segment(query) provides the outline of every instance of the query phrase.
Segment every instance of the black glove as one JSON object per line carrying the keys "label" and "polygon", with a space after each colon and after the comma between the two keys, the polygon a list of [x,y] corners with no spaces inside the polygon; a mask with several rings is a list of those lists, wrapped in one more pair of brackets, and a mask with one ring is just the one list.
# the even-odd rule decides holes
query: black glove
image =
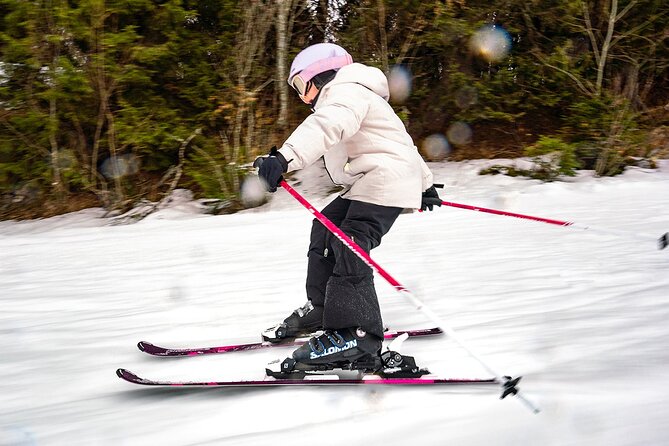
{"label": "black glove", "polygon": [[265,186],[269,192],[275,192],[281,181],[283,181],[282,173],[287,172],[288,167],[288,163],[283,155],[277,150],[275,145],[270,151],[269,156],[259,157],[254,161],[253,167],[259,167],[258,176],[265,181]]}
{"label": "black glove", "polygon": [[432,186],[422,193],[421,211],[428,209],[432,211],[435,205],[440,207],[442,205],[442,201],[440,198],[434,185]]}

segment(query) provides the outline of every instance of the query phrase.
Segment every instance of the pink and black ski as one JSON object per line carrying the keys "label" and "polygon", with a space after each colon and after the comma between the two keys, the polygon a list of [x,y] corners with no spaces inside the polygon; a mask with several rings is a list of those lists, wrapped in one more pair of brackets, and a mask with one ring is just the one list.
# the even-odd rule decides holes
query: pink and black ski
{"label": "pink and black ski", "polygon": [[277,379],[269,377],[262,380],[216,381],[172,381],[152,380],[141,377],[125,369],[120,368],[116,372],[120,378],[131,383],[148,386],[187,387],[271,387],[294,386],[324,386],[347,385],[461,385],[488,384],[500,384],[493,378],[446,378],[432,377],[408,378],[384,378],[374,375],[366,375],[358,379],[341,379],[336,375],[311,375],[303,379]]}
{"label": "pink and black ski", "polygon": [[[140,341],[137,345],[141,351],[154,356],[170,357],[183,356],[191,356],[226,353],[260,349],[281,346],[300,346],[307,342],[309,338],[299,338],[279,343],[264,342],[246,343],[230,345],[196,348],[169,348],[158,346],[148,342]],[[440,335],[444,332],[439,327],[435,328],[421,329],[401,331],[387,331],[383,337],[387,340],[394,339],[406,333],[411,337],[419,337]]]}

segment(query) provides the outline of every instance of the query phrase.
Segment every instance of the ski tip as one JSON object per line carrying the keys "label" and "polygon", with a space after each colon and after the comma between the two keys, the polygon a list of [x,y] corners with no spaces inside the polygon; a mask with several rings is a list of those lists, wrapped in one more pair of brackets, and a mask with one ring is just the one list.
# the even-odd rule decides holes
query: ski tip
{"label": "ski tip", "polygon": [[129,381],[136,380],[138,377],[136,375],[126,369],[120,368],[116,370],[116,372],[117,376],[122,379]]}
{"label": "ski tip", "polygon": [[661,250],[665,249],[669,244],[669,232],[667,232],[662,235],[658,240],[658,249]]}
{"label": "ski tip", "polygon": [[[155,356],[180,356],[179,354],[175,354],[176,351],[165,349],[167,348],[157,346],[149,342],[144,341],[140,341],[137,345],[138,349],[143,352]],[[180,354],[183,355],[183,353]]]}

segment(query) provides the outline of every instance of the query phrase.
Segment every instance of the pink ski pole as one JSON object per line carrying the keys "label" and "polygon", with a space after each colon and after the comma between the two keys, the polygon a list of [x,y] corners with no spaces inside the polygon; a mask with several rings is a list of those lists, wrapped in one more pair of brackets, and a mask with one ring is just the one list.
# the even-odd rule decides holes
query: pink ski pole
{"label": "pink ski pole", "polygon": [[280,185],[314,215],[316,219],[320,222],[364,262],[379,274],[398,291],[404,294],[423,314],[440,328],[484,367],[490,373],[495,377],[502,387],[502,398],[511,395],[516,395],[533,413],[537,413],[541,410],[533,403],[520,394],[516,386],[520,378],[513,378],[498,373],[460,339],[456,332],[446,324],[432,311],[428,308],[407,289],[396,280],[379,265],[358,245],[324,215],[316,209],[303,197],[284,180],[281,180]]}
{"label": "pink ski pole", "polygon": [[493,214],[498,215],[509,216],[522,219],[526,219],[556,225],[566,227],[572,227],[578,229],[589,230],[596,232],[616,235],[626,237],[633,237],[647,241],[652,240],[656,242],[658,249],[662,250],[669,245],[669,233],[664,234],[658,238],[648,234],[640,234],[617,230],[599,228],[568,221],[564,221],[533,216],[475,206],[446,201],[442,201],[442,205],[463,209]]}
{"label": "pink ski pole", "polygon": [[279,184],[307,209],[331,232],[362,260],[380,275],[399,292],[405,292],[409,293],[408,289],[402,285],[396,280],[377,263],[358,245],[339,228],[324,215],[317,210],[303,197],[289,185],[284,180]]}

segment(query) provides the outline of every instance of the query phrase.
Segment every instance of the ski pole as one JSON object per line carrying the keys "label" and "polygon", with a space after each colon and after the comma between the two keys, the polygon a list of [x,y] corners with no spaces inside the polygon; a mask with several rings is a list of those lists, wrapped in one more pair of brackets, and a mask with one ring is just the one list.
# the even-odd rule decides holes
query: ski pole
{"label": "ski pole", "polygon": [[532,402],[519,393],[519,389],[516,387],[521,377],[514,378],[500,374],[491,367],[462,340],[453,329],[446,324],[431,310],[427,307],[406,288],[396,280],[370,257],[365,251],[324,215],[316,209],[283,179],[279,184],[300,203],[314,215],[316,219],[320,222],[348,248],[369,266],[385,279],[391,285],[405,296],[413,303],[417,310],[421,311],[429,320],[441,328],[453,340],[471,356],[481,364],[487,371],[493,375],[502,388],[501,400],[509,395],[516,395],[522,403],[534,413],[538,413],[540,409]]}
{"label": "ski pole", "polygon": [[508,216],[551,224],[566,227],[572,227],[576,229],[589,230],[593,232],[597,232],[607,234],[611,234],[624,237],[631,237],[647,241],[655,241],[659,250],[665,249],[669,244],[669,233],[665,233],[658,238],[649,234],[632,233],[627,231],[599,228],[574,222],[557,220],[510,212],[458,203],[446,201],[442,201],[442,205],[463,209],[499,215]]}

